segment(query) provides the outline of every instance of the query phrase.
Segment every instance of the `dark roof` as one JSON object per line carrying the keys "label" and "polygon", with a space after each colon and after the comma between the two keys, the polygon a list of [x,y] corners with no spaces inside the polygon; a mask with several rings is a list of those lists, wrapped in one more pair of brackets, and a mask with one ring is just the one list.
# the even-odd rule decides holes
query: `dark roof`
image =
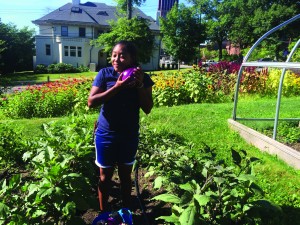
{"label": "dark roof", "polygon": [[[52,24],[73,24],[80,25],[105,26],[109,26],[108,21],[111,20],[116,20],[117,18],[116,14],[117,14],[116,6],[109,6],[104,3],[100,3],[86,2],[87,3],[76,5],[71,4],[73,3],[68,3],[63,6],[36,20],[32,21],[35,25]],[[159,28],[155,21],[152,17],[145,15],[139,8],[134,8],[132,15],[135,16],[139,16],[143,18],[149,19],[150,23],[150,29],[158,31]]]}

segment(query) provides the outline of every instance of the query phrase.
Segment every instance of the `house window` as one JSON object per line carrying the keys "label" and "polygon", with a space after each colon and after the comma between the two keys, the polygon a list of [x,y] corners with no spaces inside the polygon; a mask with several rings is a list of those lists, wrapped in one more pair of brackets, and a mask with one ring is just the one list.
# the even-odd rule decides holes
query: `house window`
{"label": "house window", "polygon": [[77,47],[77,56],[80,57],[82,56],[82,47]]}
{"label": "house window", "polygon": [[64,56],[69,56],[69,46],[64,46]]}
{"label": "house window", "polygon": [[86,35],[86,29],[81,27],[79,29],[79,37],[85,37]]}
{"label": "house window", "polygon": [[61,26],[61,36],[68,36],[68,26]]}
{"label": "house window", "polygon": [[97,36],[99,36],[99,35],[104,33],[104,30],[97,30]]}
{"label": "house window", "polygon": [[70,56],[72,57],[76,57],[76,46],[70,46]]}
{"label": "house window", "polygon": [[51,55],[51,49],[49,44],[46,44],[45,48],[46,52],[46,55]]}

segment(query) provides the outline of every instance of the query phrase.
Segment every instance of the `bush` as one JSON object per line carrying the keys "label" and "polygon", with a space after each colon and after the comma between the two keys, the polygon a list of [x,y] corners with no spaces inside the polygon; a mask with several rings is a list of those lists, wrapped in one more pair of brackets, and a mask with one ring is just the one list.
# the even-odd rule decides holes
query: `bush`
{"label": "bush", "polygon": [[52,74],[61,73],[72,73],[77,72],[76,68],[74,68],[72,64],[60,63],[56,64],[52,64],[47,67],[47,69],[48,73]]}
{"label": "bush", "polygon": [[[62,125],[51,123],[43,125],[44,135],[25,141],[23,136],[19,133],[8,132],[0,128],[0,148],[0,158],[5,157],[5,160],[0,160],[0,164],[15,165],[7,168],[7,174],[1,174],[0,185],[0,204],[1,208],[0,213],[0,224],[83,224],[83,220],[75,213],[86,210],[97,204],[92,187],[96,182],[96,172],[93,162],[92,128],[86,118],[82,116],[80,117],[73,117]],[[26,164],[26,170],[22,170],[18,168],[19,164],[16,159],[21,160],[23,164]]]}
{"label": "bush", "polygon": [[88,72],[89,70],[89,68],[85,66],[81,65],[77,68],[75,67],[71,64],[62,63],[58,63],[56,64],[51,64],[48,66],[43,65],[41,64],[36,66],[34,72],[38,74],[47,73],[51,74],[62,73],[71,73]]}
{"label": "bush", "polygon": [[34,73],[39,74],[44,74],[48,73],[47,66],[42,64],[40,64],[36,66],[34,70]]}
{"label": "bush", "polygon": [[[232,100],[235,90],[237,79],[237,75],[240,68],[241,64],[237,62],[230,62],[222,61],[213,65],[212,65],[207,69],[201,67],[194,67],[193,69],[186,72],[160,73],[152,77],[155,83],[153,90],[154,105],[158,106],[169,106],[194,103],[208,103],[227,102]],[[281,70],[273,70],[263,69],[258,71],[256,67],[248,67],[243,70],[239,91],[246,94],[257,94],[263,96],[267,95],[275,97],[277,94]],[[289,96],[298,95],[300,91],[300,79],[298,75],[288,70],[284,81],[283,94],[285,96]]]}
{"label": "bush", "polygon": [[90,71],[89,67],[81,65],[77,68],[78,72],[89,72]]}
{"label": "bush", "polygon": [[[284,96],[298,96],[300,93],[300,75],[297,74],[289,70],[287,70],[285,74],[284,81],[283,79],[282,94]],[[269,69],[269,74],[267,79],[266,82],[266,88],[265,93],[269,95],[276,96],[277,94],[282,70],[278,69],[271,69],[270,71]]]}

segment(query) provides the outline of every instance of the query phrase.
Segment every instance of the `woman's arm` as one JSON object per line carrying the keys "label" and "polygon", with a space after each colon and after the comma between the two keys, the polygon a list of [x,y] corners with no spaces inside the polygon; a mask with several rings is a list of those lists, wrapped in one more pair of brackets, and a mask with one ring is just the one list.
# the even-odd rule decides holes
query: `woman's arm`
{"label": "woman's arm", "polygon": [[122,89],[128,85],[127,82],[121,80],[122,76],[120,76],[117,81],[113,87],[105,91],[100,88],[96,86],[93,86],[91,89],[90,94],[88,98],[88,107],[93,107],[98,106],[102,104],[107,101]]}
{"label": "woman's arm", "polygon": [[152,89],[152,87],[147,88],[141,87],[143,88],[136,88],[138,89],[139,101],[140,106],[146,115],[150,113],[152,108],[153,108]]}
{"label": "woman's arm", "polygon": [[144,72],[138,67],[134,74],[135,74],[135,79],[136,85],[135,85],[138,91],[139,99],[139,104],[141,108],[144,112],[145,114],[149,114],[150,113],[152,108],[153,108],[152,87],[150,87],[144,88],[143,79],[144,81]]}

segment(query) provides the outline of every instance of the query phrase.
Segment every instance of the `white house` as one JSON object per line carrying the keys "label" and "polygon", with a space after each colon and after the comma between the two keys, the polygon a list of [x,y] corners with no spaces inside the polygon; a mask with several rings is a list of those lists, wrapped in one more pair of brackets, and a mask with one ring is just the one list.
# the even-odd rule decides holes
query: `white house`
{"label": "white house", "polygon": [[[49,65],[55,63],[66,63],[71,64],[77,67],[81,65],[88,66],[93,71],[97,70],[108,65],[107,54],[103,52],[103,48],[100,48],[90,45],[90,41],[97,38],[99,34],[106,32],[109,28],[108,20],[117,20],[116,15],[117,11],[115,6],[109,6],[103,3],[97,3],[87,2],[82,4],[79,0],[73,0],[72,3],[68,3],[52,12],[32,22],[39,26],[39,35],[35,36],[36,44],[36,53],[35,66],[40,64]],[[132,15],[134,16],[138,16],[149,19],[150,23],[150,28],[153,32],[155,36],[156,48],[149,62],[141,66],[145,70],[157,70],[159,65],[159,49],[160,43],[159,32],[159,28],[154,19],[146,15],[141,10],[134,8]]]}

